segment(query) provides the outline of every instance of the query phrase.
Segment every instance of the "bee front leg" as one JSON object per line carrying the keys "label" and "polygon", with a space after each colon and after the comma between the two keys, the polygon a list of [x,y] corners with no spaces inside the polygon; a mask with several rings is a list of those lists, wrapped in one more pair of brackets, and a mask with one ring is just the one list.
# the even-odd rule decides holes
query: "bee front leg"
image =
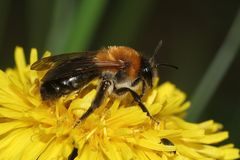
{"label": "bee front leg", "polygon": [[111,81],[107,80],[108,79],[103,79],[97,92],[96,96],[91,105],[88,109],[78,120],[77,122],[76,120],[74,127],[76,127],[79,123],[85,119],[92,113],[93,113],[93,111],[101,105],[102,100],[103,100],[107,90],[111,84]]}
{"label": "bee front leg", "polygon": [[131,92],[130,93],[134,99],[134,101],[138,103],[138,104],[142,110],[142,111],[147,113],[147,117],[148,116],[154,121],[158,123],[160,123],[155,119],[153,118],[148,110],[144,104],[142,103],[141,98],[137,93],[129,88],[124,87],[122,88],[116,89],[115,87],[114,93],[118,94],[116,95],[121,95],[127,92]]}

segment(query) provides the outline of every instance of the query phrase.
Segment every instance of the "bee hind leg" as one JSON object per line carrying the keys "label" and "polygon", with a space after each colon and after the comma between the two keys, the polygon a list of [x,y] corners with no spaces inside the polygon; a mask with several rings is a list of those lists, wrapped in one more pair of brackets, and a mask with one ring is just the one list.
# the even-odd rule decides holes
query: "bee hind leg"
{"label": "bee hind leg", "polygon": [[154,122],[159,123],[159,121],[158,121],[154,118],[152,117],[150,113],[146,107],[142,102],[141,100],[141,96],[140,96],[134,91],[129,88],[124,87],[122,88],[116,89],[115,87],[114,93],[118,94],[116,95],[121,95],[127,92],[129,92],[132,96],[133,97],[135,102],[137,102],[143,112],[147,113],[147,116],[151,118]]}
{"label": "bee hind leg", "polygon": [[93,101],[91,105],[85,113],[75,122],[74,127],[75,129],[76,125],[77,127],[79,123],[85,119],[92,113],[93,113],[93,111],[101,105],[102,100],[103,100],[107,90],[111,84],[111,82],[109,80],[105,79],[103,79],[98,90],[94,100]]}

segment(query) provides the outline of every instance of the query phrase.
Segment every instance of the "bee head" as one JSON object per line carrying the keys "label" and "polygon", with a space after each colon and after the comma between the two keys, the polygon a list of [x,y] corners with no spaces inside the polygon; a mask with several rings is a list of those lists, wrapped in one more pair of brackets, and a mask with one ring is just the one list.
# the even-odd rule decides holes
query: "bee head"
{"label": "bee head", "polygon": [[141,64],[139,76],[143,78],[144,81],[151,89],[152,85],[153,77],[155,74],[155,69],[147,59],[143,58],[141,58]]}
{"label": "bee head", "polygon": [[178,69],[178,67],[177,66],[165,63],[156,63],[156,57],[158,52],[162,45],[162,41],[160,41],[157,46],[155,50],[153,55],[152,56],[149,60],[142,58],[141,61],[140,73],[140,77],[142,77],[147,85],[150,87],[152,87],[153,79],[157,74],[157,68],[159,68],[161,66],[169,67],[171,68]]}

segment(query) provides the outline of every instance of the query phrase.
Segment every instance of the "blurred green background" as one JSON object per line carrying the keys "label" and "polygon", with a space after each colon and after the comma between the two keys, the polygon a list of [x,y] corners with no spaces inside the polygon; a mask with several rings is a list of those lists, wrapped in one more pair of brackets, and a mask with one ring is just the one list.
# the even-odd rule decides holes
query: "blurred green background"
{"label": "blurred green background", "polygon": [[212,0],[208,1],[172,0],[167,1],[159,0],[121,0],[116,1],[104,0],[40,0],[1,0],[0,5],[0,68],[3,69],[14,66],[13,53],[16,45],[24,47],[26,53],[29,53],[31,47],[36,47],[41,54],[46,50],[50,50],[54,54],[58,54],[66,52],[89,50],[96,50],[102,47],[112,45],[125,45],[135,48],[147,57],[151,56],[159,40],[163,40],[163,44],[157,61],[177,65],[180,69],[176,71],[171,69],[161,68],[159,71],[161,78],[161,82],[171,81],[188,94],[188,98],[193,102],[187,118],[191,121],[198,122],[205,120],[212,119],[224,124],[224,129],[230,131],[230,140],[227,142],[233,142],[240,148],[240,84],[239,72],[240,66],[239,46],[240,40],[240,15],[238,12],[240,5],[240,0]]}

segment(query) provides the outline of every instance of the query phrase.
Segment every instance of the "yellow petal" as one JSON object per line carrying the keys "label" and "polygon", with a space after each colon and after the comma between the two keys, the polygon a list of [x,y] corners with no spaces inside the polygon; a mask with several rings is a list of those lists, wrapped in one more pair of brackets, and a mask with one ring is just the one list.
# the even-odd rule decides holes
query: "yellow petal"
{"label": "yellow petal", "polygon": [[172,123],[174,123],[174,127],[176,124],[178,128],[179,127],[183,129],[191,129],[189,130],[194,129],[199,129],[199,127],[195,124],[184,121],[184,120],[174,116],[174,117],[172,116],[167,119],[169,120],[167,121],[172,122],[168,124],[169,123],[165,124],[170,126],[167,126],[167,128],[171,128],[173,124]]}
{"label": "yellow petal", "polygon": [[154,101],[157,95],[157,90],[153,90],[148,96],[146,102],[146,104],[150,105],[153,104]]}
{"label": "yellow petal", "polygon": [[91,146],[87,144],[84,146],[84,148],[82,152],[80,152],[80,153],[77,157],[76,159],[79,160],[77,159],[82,160],[95,160],[100,159],[102,158],[103,160],[103,156],[99,153],[98,149],[91,148]]}
{"label": "yellow petal", "polygon": [[33,48],[32,47],[30,54],[30,65],[31,65],[38,60],[38,56],[37,49]]}
{"label": "yellow petal", "polygon": [[20,159],[21,156],[23,151],[27,145],[31,142],[31,137],[33,134],[33,130],[31,129],[18,129],[18,131],[17,136],[14,136],[11,141],[6,148],[3,149],[0,153],[0,157],[4,159]]}
{"label": "yellow petal", "polygon": [[30,144],[27,145],[24,150],[21,156],[21,160],[34,160],[38,159],[38,157],[42,154],[49,144],[49,142],[50,144],[52,140],[51,138],[53,137],[44,137],[44,140],[37,135],[33,135],[31,138],[31,140]]}
{"label": "yellow petal", "polygon": [[31,124],[31,123],[20,121],[15,121],[17,120],[9,122],[1,123],[0,124],[0,135],[4,134],[10,131],[15,129],[24,128],[32,125]]}
{"label": "yellow petal", "polygon": [[222,150],[222,151],[224,155],[223,159],[239,159],[240,157],[239,152],[240,154],[240,150],[235,148],[230,148],[226,149]]}
{"label": "yellow petal", "polygon": [[16,47],[15,52],[15,61],[17,68],[20,79],[24,87],[26,83],[26,81],[27,81],[25,76],[24,74],[26,66],[26,63],[23,49],[20,47]]}
{"label": "yellow petal", "polygon": [[[30,54],[30,66],[29,67],[35,62],[38,60],[38,54],[36,49],[34,48],[32,48]],[[31,85],[32,83],[33,85],[37,77],[37,73],[34,71],[30,71],[29,69],[29,74],[31,74],[29,77]]]}
{"label": "yellow petal", "polygon": [[199,143],[200,142],[207,144],[217,143],[222,141],[228,138],[228,132],[220,132],[218,133],[217,133],[209,135],[205,135],[203,138],[199,139]]}
{"label": "yellow petal", "polygon": [[135,159],[144,160],[149,160],[149,157],[143,152],[145,151],[140,148],[136,148],[135,151],[138,158]]}
{"label": "yellow petal", "polygon": [[70,139],[57,138],[59,139],[54,139],[42,153],[38,159],[40,160],[53,159],[67,159],[67,157],[71,154],[73,147],[71,143],[72,142],[68,140]]}
{"label": "yellow petal", "polygon": [[151,150],[147,150],[143,152],[145,153],[144,154],[151,160],[162,160],[162,159],[159,155],[158,156],[156,152],[152,152]]}
{"label": "yellow petal", "polygon": [[77,115],[79,117],[84,113],[85,113],[88,108],[89,108],[91,104],[93,99],[94,99],[96,92],[96,90],[91,90],[93,91],[90,91],[87,95],[82,98],[79,98],[73,101],[70,106],[69,109],[69,111],[73,111],[73,113]]}
{"label": "yellow petal", "polygon": [[[140,110],[139,107],[130,107],[128,108],[120,108],[117,113],[112,114],[110,118],[106,121],[107,125],[111,125],[113,128],[117,128],[120,127],[136,125],[144,122],[144,120],[148,119],[148,118],[145,113]],[[139,116],[136,116],[137,115]]]}
{"label": "yellow petal", "polygon": [[218,123],[216,123],[212,120],[208,120],[208,121],[203,122],[199,124],[199,128],[200,127],[206,130],[206,133],[211,133],[216,132],[223,128],[223,125]]}
{"label": "yellow petal", "polygon": [[48,51],[44,52],[44,53],[42,57],[45,58],[43,57],[47,57],[51,56],[51,52]]}
{"label": "yellow petal", "polygon": [[215,159],[219,159],[223,158],[224,153],[216,147],[205,145],[199,146],[199,149],[197,151],[197,152],[202,154],[208,157],[211,157]]}
{"label": "yellow petal", "polygon": [[117,143],[116,141],[117,148],[120,150],[122,159],[125,160],[136,159],[136,155],[130,147],[131,146],[129,146],[125,143]]}
{"label": "yellow petal", "polygon": [[101,148],[104,153],[108,158],[108,159],[113,160],[120,160],[122,159],[121,156],[120,152],[118,150],[114,144],[115,143],[110,143],[107,139],[105,142],[104,140],[104,146],[102,145],[101,144]]}
{"label": "yellow petal", "polygon": [[171,151],[175,151],[176,149],[176,147],[174,146],[168,146],[161,144],[158,142],[145,139],[138,139],[130,138],[126,138],[127,142],[143,147],[149,149],[157,151],[167,151],[167,152]]}
{"label": "yellow petal", "polygon": [[199,159],[203,159],[206,158],[195,151],[195,150],[191,148],[191,146],[188,147],[182,144],[178,144],[177,147],[177,151],[185,156],[190,158],[191,159],[197,159],[195,160]]}
{"label": "yellow petal", "polygon": [[109,111],[111,115],[115,113],[117,111],[120,104],[120,100],[118,99],[116,99],[109,110]]}
{"label": "yellow petal", "polygon": [[3,118],[17,119],[21,119],[23,117],[23,113],[21,113],[21,112],[6,108],[0,107],[0,117]]}

